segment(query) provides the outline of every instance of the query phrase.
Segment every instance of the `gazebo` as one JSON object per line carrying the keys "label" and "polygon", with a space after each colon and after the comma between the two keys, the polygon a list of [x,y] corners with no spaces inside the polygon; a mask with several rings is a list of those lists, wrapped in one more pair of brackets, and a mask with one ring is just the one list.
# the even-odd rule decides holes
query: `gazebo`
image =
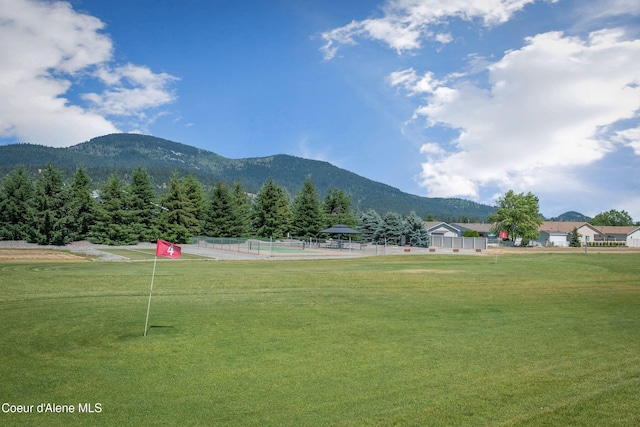
{"label": "gazebo", "polygon": [[[349,235],[354,234],[360,234],[360,232],[349,227],[343,224],[337,224],[319,232],[322,233],[333,234],[338,236],[338,243],[337,248],[342,249],[342,235],[347,234]],[[331,247],[335,247],[332,244]]]}

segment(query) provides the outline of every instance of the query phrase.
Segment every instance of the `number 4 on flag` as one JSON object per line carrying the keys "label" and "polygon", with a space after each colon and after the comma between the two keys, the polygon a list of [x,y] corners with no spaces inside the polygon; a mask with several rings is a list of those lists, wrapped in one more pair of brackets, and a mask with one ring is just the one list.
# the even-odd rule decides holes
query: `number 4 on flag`
{"label": "number 4 on flag", "polygon": [[179,258],[181,255],[181,247],[172,243],[162,240],[158,240],[156,250],[156,256],[159,256],[171,258]]}

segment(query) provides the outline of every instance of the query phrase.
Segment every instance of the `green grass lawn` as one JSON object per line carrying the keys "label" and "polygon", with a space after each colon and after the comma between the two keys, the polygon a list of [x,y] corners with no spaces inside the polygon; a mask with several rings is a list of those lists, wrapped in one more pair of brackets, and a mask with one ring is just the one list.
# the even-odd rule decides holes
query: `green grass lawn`
{"label": "green grass lawn", "polygon": [[[0,403],[33,406],[34,414],[0,413],[0,425],[82,425],[383,426],[561,426],[640,426],[640,254],[532,254],[494,257],[484,256],[401,256],[335,260],[199,262],[180,259],[157,262],[148,336],[143,338],[152,263],[0,263]],[[69,405],[75,413],[36,413],[39,403]],[[100,413],[78,413],[78,404],[100,404]]]}

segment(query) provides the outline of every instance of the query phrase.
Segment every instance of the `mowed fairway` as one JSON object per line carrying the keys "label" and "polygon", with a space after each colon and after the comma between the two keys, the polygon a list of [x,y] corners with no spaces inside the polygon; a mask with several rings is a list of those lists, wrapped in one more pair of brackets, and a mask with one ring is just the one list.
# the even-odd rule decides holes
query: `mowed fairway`
{"label": "mowed fairway", "polygon": [[[408,256],[331,260],[228,262],[184,260],[158,260],[147,338],[143,334],[153,263],[47,262],[0,263],[0,404],[33,406],[33,413],[0,413],[0,425],[81,425],[384,426],[543,426],[640,426],[640,254],[535,254],[492,256]],[[68,405],[75,413],[37,413],[37,404]],[[79,404],[89,404],[100,412],[79,412]]]}

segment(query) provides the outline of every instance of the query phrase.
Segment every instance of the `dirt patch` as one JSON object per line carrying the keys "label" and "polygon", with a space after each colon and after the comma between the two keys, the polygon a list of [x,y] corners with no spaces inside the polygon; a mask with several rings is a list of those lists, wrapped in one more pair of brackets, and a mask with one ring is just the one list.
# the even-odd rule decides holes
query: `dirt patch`
{"label": "dirt patch", "polygon": [[455,270],[451,270],[431,269],[408,269],[404,270],[394,271],[394,273],[399,272],[397,273],[419,274],[424,274],[422,273],[431,274],[451,274],[459,272],[460,271]]}
{"label": "dirt patch", "polygon": [[0,262],[4,262],[8,261],[15,262],[38,262],[42,261],[65,262],[75,261],[74,262],[86,260],[86,258],[67,252],[63,251],[36,249],[0,249]]}

